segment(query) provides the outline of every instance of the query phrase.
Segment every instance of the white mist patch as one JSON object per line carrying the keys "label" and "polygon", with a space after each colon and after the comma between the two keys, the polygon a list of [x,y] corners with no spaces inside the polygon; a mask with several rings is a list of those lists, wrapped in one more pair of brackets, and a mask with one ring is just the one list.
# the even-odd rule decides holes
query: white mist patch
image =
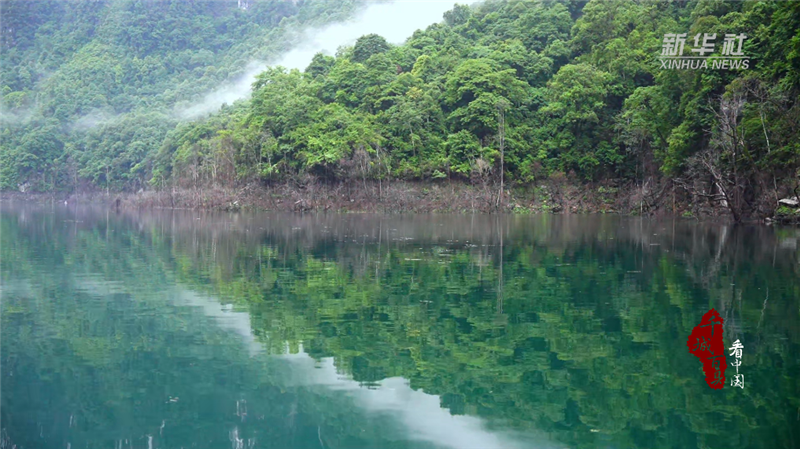
{"label": "white mist patch", "polygon": [[95,110],[81,117],[73,122],[70,126],[70,131],[85,131],[110,122],[118,117],[118,115],[108,113],[101,110]]}
{"label": "white mist patch", "polygon": [[0,106],[0,125],[7,126],[23,126],[30,122],[34,115],[35,111],[33,108],[22,109],[18,109],[12,112]]}
{"label": "white mist patch", "polygon": [[371,5],[350,21],[329,25],[323,28],[307,30],[300,44],[272,64],[302,70],[306,68],[316,53],[321,52],[332,56],[341,45],[352,45],[359,37],[369,34],[379,34],[392,44],[401,44],[417,30],[441,21],[444,13],[452,9],[456,3],[476,3],[476,0],[456,2],[452,0],[432,1],[417,1],[408,0]]}
{"label": "white mist patch", "polygon": [[193,119],[216,112],[224,104],[231,104],[238,100],[249,97],[252,84],[255,80],[256,76],[267,68],[267,63],[254,61],[247,65],[244,73],[232,81],[226,83],[205,96],[200,102],[186,108],[178,113],[178,117],[182,119]]}
{"label": "white mist patch", "polygon": [[224,104],[231,104],[240,99],[249,97],[255,77],[269,66],[281,66],[291,69],[304,70],[318,51],[332,56],[340,46],[354,44],[359,37],[373,33],[381,35],[390,43],[401,44],[416,31],[443,20],[443,14],[452,9],[456,3],[465,4],[477,3],[477,0],[426,0],[402,0],[389,3],[377,3],[369,6],[347,22],[331,24],[324,27],[308,29],[301,33],[297,43],[290,51],[268,62],[256,61],[250,63],[242,76],[220,87],[207,95],[198,103],[182,110],[177,114],[184,119],[192,119],[215,112]]}

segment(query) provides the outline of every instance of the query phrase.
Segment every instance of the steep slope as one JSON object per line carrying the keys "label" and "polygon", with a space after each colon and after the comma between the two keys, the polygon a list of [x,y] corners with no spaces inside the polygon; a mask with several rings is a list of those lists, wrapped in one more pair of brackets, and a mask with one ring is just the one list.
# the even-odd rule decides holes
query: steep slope
{"label": "steep slope", "polygon": [[[221,83],[241,76],[252,61],[269,60],[287,49],[303,28],[346,18],[356,9],[356,1],[345,2],[273,0],[182,1],[103,0],[61,1],[49,0],[17,1],[2,1],[2,24],[0,86],[2,93],[3,146],[0,150],[0,188],[42,190],[72,187],[82,179],[102,186],[116,180],[127,186],[139,185],[146,175],[135,166],[158,147],[166,131],[174,127],[180,117],[174,112],[197,101]],[[92,133],[99,125],[107,125],[107,130]]]}
{"label": "steep slope", "polygon": [[[21,61],[8,77],[4,101],[24,125],[6,127],[0,157],[0,189],[73,190],[88,185],[108,189],[233,186],[245,183],[323,180],[334,183],[393,179],[433,181],[444,178],[483,186],[487,204],[501,205],[499,182],[522,186],[544,181],[575,184],[605,182],[603,193],[627,191],[639,214],[678,196],[695,211],[725,208],[735,221],[772,214],[779,198],[799,190],[800,146],[800,2],[695,0],[687,1],[490,1],[472,6],[459,5],[444,14],[444,20],[416,32],[402,45],[393,45],[378,34],[368,34],[330,56],[319,53],[305,70],[267,69],[256,78],[251,101],[226,107],[211,117],[178,125],[180,113],[222,79],[281,49],[290,24],[317,23],[357,8],[324,2],[258,2],[241,11],[241,2],[216,5],[197,3],[143,3],[122,0],[104,4],[99,13],[88,7],[48,14],[83,15],[97,22],[50,31],[47,13],[39,17],[36,10],[15,14],[39,32],[10,30],[3,41],[10,60]],[[747,65],[665,68],[658,59],[668,51],[668,35],[686,33],[684,55],[695,55],[702,39],[711,38],[710,58],[725,59],[727,40],[739,39]],[[65,57],[36,40],[40,31],[81,47]],[[271,24],[252,19],[262,7]],[[87,41],[79,29],[99,36]],[[36,118],[25,123],[25,110]]]}
{"label": "steep slope", "polygon": [[[630,199],[642,213],[671,193],[697,208],[724,207],[734,220],[771,214],[779,197],[798,190],[800,107],[800,2],[752,2],[496,1],[470,7],[458,6],[445,14],[444,21],[417,32],[403,45],[391,46],[379,35],[366,35],[334,58],[319,54],[304,72],[272,68],[259,76],[250,105],[170,133],[154,165],[153,185],[229,185],[234,179],[282,180],[315,177],[338,182],[392,179],[433,180],[445,178],[481,185],[497,197],[501,175],[518,186],[548,180],[574,183],[611,181],[610,194],[622,189],[636,192]],[[685,55],[697,55],[692,37],[713,39],[709,68],[664,68],[660,63],[668,34],[686,33]],[[714,61],[725,59],[725,41],[740,38],[746,63],[714,68]],[[493,205],[502,202],[484,195]]]}

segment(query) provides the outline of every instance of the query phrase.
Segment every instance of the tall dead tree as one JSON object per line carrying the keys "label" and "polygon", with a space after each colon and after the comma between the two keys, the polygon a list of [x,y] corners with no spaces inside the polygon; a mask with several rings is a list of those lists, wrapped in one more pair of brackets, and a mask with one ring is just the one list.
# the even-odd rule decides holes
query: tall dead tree
{"label": "tall dead tree", "polygon": [[732,91],[721,97],[719,110],[715,112],[718,129],[716,135],[710,143],[711,150],[718,153],[718,157],[708,158],[702,160],[705,166],[713,177],[718,188],[725,197],[725,201],[735,221],[738,222],[742,220],[743,183],[739,172],[738,161],[744,148],[744,127],[739,126],[746,100],[745,94],[740,91]]}
{"label": "tall dead tree", "polygon": [[500,188],[496,204],[497,208],[501,203],[504,191],[504,158],[505,136],[505,109],[509,106],[506,100],[502,99],[498,101],[496,106],[498,110],[498,135],[500,155]]}
{"label": "tall dead tree", "polygon": [[[740,124],[746,100],[744,93],[738,90],[728,92],[719,98],[719,110],[714,110],[716,126],[712,131],[712,138],[707,148],[701,151],[687,160],[687,168],[685,177],[675,179],[676,184],[680,185],[691,195],[708,199],[727,208],[735,222],[739,222],[743,219],[745,179],[740,172],[739,162],[745,145],[744,129]],[[710,187],[707,181],[710,177],[711,183]]]}

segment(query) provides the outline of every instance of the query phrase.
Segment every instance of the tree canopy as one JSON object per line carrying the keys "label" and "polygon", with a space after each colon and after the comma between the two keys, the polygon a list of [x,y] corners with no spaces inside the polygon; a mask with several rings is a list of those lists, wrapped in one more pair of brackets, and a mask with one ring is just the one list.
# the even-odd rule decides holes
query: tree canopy
{"label": "tree canopy", "polygon": [[[800,160],[798,142],[800,7],[797,2],[759,1],[725,2],[694,0],[685,2],[571,1],[492,1],[469,7],[461,4],[445,14],[442,21],[416,32],[401,45],[391,45],[378,34],[365,35],[333,56],[317,54],[303,72],[269,68],[253,86],[252,100],[222,109],[209,118],[185,122],[162,108],[180,103],[241,71],[247,58],[277,51],[283,31],[291,25],[334,20],[358,5],[334,6],[329,2],[259,2],[245,12],[226,2],[140,2],[117,0],[92,9],[84,2],[4,2],[4,14],[13,26],[4,31],[2,81],[4,117],[16,117],[4,121],[0,189],[69,190],[82,183],[120,189],[144,186],[225,184],[285,179],[307,174],[334,180],[395,178],[412,180],[473,179],[476,174],[496,177],[500,171],[498,104],[503,104],[504,175],[517,186],[565,174],[575,180],[621,179],[640,184],[651,178],[670,179],[690,192],[706,192],[743,211],[758,198],[777,194],[779,186],[794,187]],[[658,60],[666,33],[716,34],[715,56],[720,54],[724,34],[746,34],[743,51],[751,57],[748,68],[681,70],[662,69]],[[33,150],[29,143],[46,128],[52,140]],[[180,140],[197,156],[189,158],[174,144]],[[218,176],[219,157],[228,161],[225,176]],[[55,19],[65,16],[76,20],[58,26]],[[126,123],[148,130],[124,131]],[[251,46],[251,37],[268,45]]]}

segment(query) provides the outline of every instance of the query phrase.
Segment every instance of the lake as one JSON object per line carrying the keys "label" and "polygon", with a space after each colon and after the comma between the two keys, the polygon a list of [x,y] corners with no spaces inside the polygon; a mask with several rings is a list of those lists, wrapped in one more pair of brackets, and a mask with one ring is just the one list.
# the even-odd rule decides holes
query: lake
{"label": "lake", "polygon": [[[61,205],[36,207],[3,203],[0,218],[0,256],[2,307],[2,448],[37,448],[707,448],[800,448],[800,229],[602,216],[554,215],[512,216],[466,215],[296,215],[167,211],[115,211]],[[712,307],[723,317],[725,347],[739,339],[744,347],[739,370],[745,377],[745,387],[713,390],[706,384],[699,360],[688,352],[687,337]]]}

